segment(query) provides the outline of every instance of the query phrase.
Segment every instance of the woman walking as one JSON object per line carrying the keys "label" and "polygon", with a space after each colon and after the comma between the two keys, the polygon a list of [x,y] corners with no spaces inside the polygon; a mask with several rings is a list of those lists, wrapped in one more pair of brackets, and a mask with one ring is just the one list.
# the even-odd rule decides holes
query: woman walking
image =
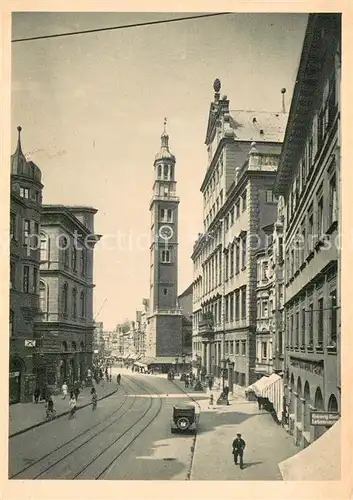
{"label": "woman walking", "polygon": [[73,392],[71,392],[70,397],[69,405],[70,409],[69,419],[75,418],[76,408],[76,403],[77,405],[76,399]]}

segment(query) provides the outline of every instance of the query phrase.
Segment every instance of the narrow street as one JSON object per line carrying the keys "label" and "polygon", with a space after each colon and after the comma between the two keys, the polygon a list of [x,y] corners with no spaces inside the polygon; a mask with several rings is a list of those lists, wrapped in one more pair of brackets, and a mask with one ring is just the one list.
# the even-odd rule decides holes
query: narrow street
{"label": "narrow street", "polygon": [[[161,376],[142,375],[123,371],[122,382],[118,392],[100,401],[95,413],[90,406],[79,410],[72,421],[64,416],[42,426],[10,439],[9,450],[9,476],[14,479],[95,479],[140,480],[280,480],[281,476],[278,467],[280,461],[294,454],[297,450],[284,430],[276,425],[268,414],[257,410],[257,405],[237,397],[229,407],[218,407],[208,408],[208,398],[206,394],[198,394],[194,396],[201,408],[201,414],[196,443],[193,435],[170,434],[170,423],[173,405],[191,402],[178,380],[174,384]],[[234,465],[231,453],[231,443],[237,432],[242,432],[247,444],[245,455],[245,467],[242,471]],[[120,370],[113,368],[113,376]]]}

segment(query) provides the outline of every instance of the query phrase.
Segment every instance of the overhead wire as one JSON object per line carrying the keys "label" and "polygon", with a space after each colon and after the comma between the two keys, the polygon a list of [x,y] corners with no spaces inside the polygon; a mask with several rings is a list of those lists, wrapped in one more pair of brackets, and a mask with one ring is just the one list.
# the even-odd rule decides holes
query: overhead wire
{"label": "overhead wire", "polygon": [[13,39],[12,42],[13,43],[37,40],[70,36],[86,34],[108,31],[118,30],[146,26],[169,23],[185,21],[227,15],[232,13],[230,12],[220,12],[218,13],[203,14],[197,15],[177,18],[152,21],[116,26],[101,28],[70,32],[38,36],[25,38],[21,38]]}

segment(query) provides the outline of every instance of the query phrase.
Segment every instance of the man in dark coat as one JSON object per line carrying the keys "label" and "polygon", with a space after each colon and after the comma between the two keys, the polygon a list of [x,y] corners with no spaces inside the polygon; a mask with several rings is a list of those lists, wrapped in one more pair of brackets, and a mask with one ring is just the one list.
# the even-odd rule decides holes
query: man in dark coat
{"label": "man in dark coat", "polygon": [[244,440],[242,438],[240,433],[237,433],[237,438],[235,438],[232,444],[232,453],[234,457],[234,462],[236,466],[238,462],[238,455],[240,459],[240,469],[243,469],[243,457],[244,451],[246,444]]}

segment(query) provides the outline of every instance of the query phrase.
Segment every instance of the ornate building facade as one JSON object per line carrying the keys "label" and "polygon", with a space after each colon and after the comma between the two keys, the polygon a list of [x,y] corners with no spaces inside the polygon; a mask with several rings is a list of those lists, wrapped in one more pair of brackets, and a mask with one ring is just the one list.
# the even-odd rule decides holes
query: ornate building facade
{"label": "ornate building facade", "polygon": [[52,205],[43,205],[40,235],[41,239],[40,256],[40,278],[39,289],[42,320],[36,324],[36,361],[35,366],[37,382],[40,387],[47,386],[53,390],[60,387],[64,380],[69,383],[83,379],[92,363],[94,329],[93,312],[93,255],[95,245],[101,237],[94,233],[94,216],[98,210],[89,207]]}
{"label": "ornate building facade", "polygon": [[9,320],[10,330],[9,334],[10,338],[9,395],[11,403],[31,401],[35,382],[33,373],[35,344],[34,323],[38,319],[39,309],[39,279],[40,253],[38,244],[42,206],[42,194],[41,171],[32,161],[28,161],[22,152],[20,132],[22,127],[18,127],[18,142],[16,151],[11,157],[11,185],[10,208],[10,309]]}
{"label": "ornate building facade", "polygon": [[255,381],[257,308],[256,304],[257,282],[257,252],[265,247],[266,234],[263,228],[275,222],[277,209],[277,202],[273,190],[287,115],[279,112],[231,111],[226,96],[220,98],[220,83],[217,79],[214,84],[214,101],[211,105],[205,141],[209,158],[207,169],[201,188],[204,208],[204,233],[200,235],[194,246],[192,258],[194,264],[193,317],[193,359],[194,369],[204,374],[222,378],[232,391],[234,386],[247,386]]}
{"label": "ornate building facade", "polygon": [[175,156],[169,151],[169,137],[165,129],[161,137],[161,148],[155,158],[154,165],[155,178],[153,186],[153,196],[150,204],[151,220],[150,275],[150,292],[148,326],[148,338],[146,357],[170,357],[180,354],[182,346],[182,314],[177,302],[178,290],[178,212],[179,198],[176,194]]}
{"label": "ornate building facade", "polygon": [[284,197],[285,209],[285,307],[286,337],[285,376],[286,412],[290,431],[295,442],[303,448],[322,434],[327,428],[310,425],[310,410],[340,411],[340,272],[340,254],[338,241],[340,226],[339,196],[340,184],[340,79],[341,57],[341,30],[339,14],[312,14],[309,18],[302,51],[277,178],[277,192]]}

